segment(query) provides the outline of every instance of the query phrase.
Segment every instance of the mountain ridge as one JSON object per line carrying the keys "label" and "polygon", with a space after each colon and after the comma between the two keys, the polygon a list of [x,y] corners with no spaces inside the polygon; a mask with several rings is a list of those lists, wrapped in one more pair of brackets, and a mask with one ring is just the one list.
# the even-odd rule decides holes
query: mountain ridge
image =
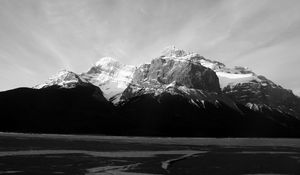
{"label": "mountain ridge", "polygon": [[[258,75],[246,67],[235,66],[234,68],[229,68],[224,64],[220,62],[207,59],[199,54],[192,52],[186,52],[182,49],[178,49],[174,46],[165,48],[161,55],[151,60],[151,62],[143,64],[139,66],[124,65],[114,58],[108,57],[103,57],[92,66],[89,71],[79,74],[71,74],[81,81],[89,82],[98,87],[103,91],[105,97],[116,105],[124,98],[124,93],[128,87],[135,88],[140,87],[139,91],[143,87],[152,86],[152,92],[158,84],[166,85],[173,82],[184,85],[188,88],[205,90],[210,91],[220,92],[229,96],[232,100],[243,104],[246,106],[254,106],[252,104],[258,108],[265,106],[294,115],[300,118],[300,103],[299,97],[294,94],[291,90],[285,89],[263,76]],[[56,84],[63,83],[63,81],[57,82],[63,78],[53,78],[49,80],[48,86]],[[40,88],[46,85],[44,84],[35,87]],[[288,103],[288,99],[292,101]],[[66,85],[70,83],[65,82]]]}
{"label": "mountain ridge", "polygon": [[[174,46],[170,46],[168,47],[162,51],[161,56],[155,58],[164,57],[167,55],[172,56],[168,58],[174,59],[183,60],[185,60],[183,58],[187,59],[191,59],[192,61],[196,60],[193,58],[201,58],[197,61],[203,66],[209,68],[213,70],[217,73],[218,77],[229,77],[233,79],[238,79],[242,81],[241,79],[245,79],[245,81],[251,81],[251,80],[260,79],[259,77],[263,77],[263,79],[267,79],[265,77],[256,74],[247,67],[235,66],[234,68],[230,68],[226,67],[226,65],[218,61],[213,60],[209,59],[206,58],[197,53],[192,52],[186,53],[184,50],[178,49]],[[128,66],[129,68],[127,69],[133,69],[130,71],[134,72],[138,67],[149,64],[149,63],[142,64],[137,66],[131,65],[125,65],[121,63],[116,59],[111,57],[103,57],[98,60],[90,69],[90,70],[84,73],[79,73],[80,76],[84,74],[91,73],[96,69],[98,69],[94,67],[98,67],[107,64],[113,63],[116,65],[122,65],[120,66],[112,66],[109,68]],[[224,88],[232,82],[223,83],[226,85],[221,85],[220,81],[220,85],[222,89]],[[181,52],[181,54],[179,54],[179,59],[178,59],[178,55],[173,54],[177,52]],[[93,85],[99,86],[101,86],[101,81],[100,84],[95,84]],[[294,92],[290,89],[285,89],[292,92]],[[129,80],[130,83],[130,77],[127,81],[127,85]],[[278,84],[276,84],[272,82],[272,84],[276,85]],[[294,95],[299,97],[299,96],[293,93]],[[256,77],[250,77],[254,75]],[[64,71],[68,71],[66,70],[61,70]],[[271,82],[270,80],[267,81]]]}
{"label": "mountain ridge", "polygon": [[116,59],[109,57],[102,58],[86,72],[79,74],[64,70],[49,79],[46,83],[30,88],[21,88],[8,91],[0,92],[0,104],[2,113],[5,114],[0,125],[0,130],[7,131],[42,132],[53,133],[77,133],[139,136],[175,136],[198,137],[295,137],[300,138],[300,98],[294,95],[292,91],[285,89],[263,76],[256,74],[248,68],[242,67],[227,68],[225,64],[207,59],[197,53],[187,52],[173,47],[167,49],[161,55],[138,67],[121,64]]}

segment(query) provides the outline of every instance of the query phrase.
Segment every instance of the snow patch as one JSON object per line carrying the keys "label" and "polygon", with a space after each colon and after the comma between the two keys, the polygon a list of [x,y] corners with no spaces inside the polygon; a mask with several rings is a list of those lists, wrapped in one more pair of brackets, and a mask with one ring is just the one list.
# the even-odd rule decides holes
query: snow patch
{"label": "snow patch", "polygon": [[255,80],[259,82],[261,81],[257,76],[252,73],[246,74],[239,74],[223,72],[216,72],[217,75],[219,79],[220,85],[220,86],[222,89],[227,86],[233,86],[237,84],[247,83],[251,81]]}

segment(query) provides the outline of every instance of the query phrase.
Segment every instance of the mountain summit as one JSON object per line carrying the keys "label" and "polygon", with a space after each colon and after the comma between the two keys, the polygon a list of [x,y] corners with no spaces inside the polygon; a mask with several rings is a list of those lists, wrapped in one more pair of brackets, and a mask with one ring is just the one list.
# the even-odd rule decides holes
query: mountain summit
{"label": "mountain summit", "polygon": [[50,78],[47,83],[36,86],[35,88],[47,87],[53,85],[58,85],[62,87],[69,88],[77,84],[88,82],[100,88],[103,92],[105,97],[112,102],[116,104],[121,100],[136,95],[130,94],[130,91],[139,93],[162,92],[164,88],[175,82],[178,85],[187,90],[193,89],[208,92],[213,92],[224,95],[234,101],[242,104],[256,110],[263,110],[263,108],[270,108],[296,116],[300,116],[300,102],[299,97],[295,96],[290,90],[285,89],[263,76],[256,74],[248,68],[237,66],[233,68],[229,68],[225,64],[215,61],[206,58],[197,53],[191,52],[187,52],[174,46],[170,46],[163,50],[160,56],[154,59],[148,64],[143,64],[139,67],[121,64],[116,58],[106,57],[102,58],[95,63],[86,73],[78,74],[65,70]]}
{"label": "mountain summit", "polygon": [[73,88],[78,85],[84,83],[89,83],[80,77],[80,76],[73,72],[65,70],[62,70],[55,75],[51,77],[50,77],[48,81],[42,84],[36,86],[34,87],[38,89],[48,87],[55,85],[65,88]]}
{"label": "mountain summit", "polygon": [[[120,135],[165,136],[242,137],[300,137],[300,98],[294,95],[292,91],[285,89],[263,76],[257,74],[248,68],[240,67],[229,68],[225,64],[205,58],[199,54],[178,49],[174,47],[169,47],[149,63],[143,64],[137,67],[123,64],[111,57],[105,57],[96,62],[88,71],[80,74],[65,70],[52,77],[45,83],[37,86],[33,89],[27,88],[21,88],[0,93],[0,104],[8,122],[1,122],[0,127],[13,131],[65,133],[82,133]],[[23,122],[29,125],[14,125]]]}
{"label": "mountain summit", "polygon": [[121,64],[120,62],[113,58],[109,57],[105,57],[97,61],[95,65],[87,72],[86,73],[82,73],[80,76],[87,81],[88,81],[96,86],[100,87],[104,93],[104,95],[108,100],[117,101],[121,95],[122,92],[126,89],[127,85],[131,82],[133,74],[136,68],[133,66]]}

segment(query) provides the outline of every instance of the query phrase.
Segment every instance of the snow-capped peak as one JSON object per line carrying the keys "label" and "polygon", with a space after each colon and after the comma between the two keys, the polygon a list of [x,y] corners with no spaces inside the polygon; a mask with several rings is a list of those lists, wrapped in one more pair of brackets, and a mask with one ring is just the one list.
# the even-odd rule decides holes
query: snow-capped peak
{"label": "snow-capped peak", "polygon": [[215,71],[221,69],[226,66],[224,64],[217,61],[213,61],[205,58],[199,54],[197,53],[191,52],[187,52],[181,49],[179,49],[174,46],[169,46],[171,47],[168,47],[163,51],[161,56],[158,58],[171,59],[177,61],[184,62],[188,61],[189,62],[193,62],[198,63],[205,67],[209,68]]}
{"label": "snow-capped peak", "polygon": [[72,88],[76,86],[77,84],[85,82],[86,84],[87,82],[80,77],[80,76],[73,72],[67,70],[63,70],[61,71],[60,71],[56,74],[54,76],[50,77],[48,81],[42,84],[36,86],[33,88],[37,88],[37,89],[50,86],[57,85],[66,88]]}
{"label": "snow-capped peak", "polygon": [[179,49],[174,46],[168,46],[170,47],[166,47],[162,52],[163,57],[164,56],[171,57],[182,57],[187,55],[187,53],[183,50]]}
{"label": "snow-capped peak", "polygon": [[198,63],[205,67],[214,70],[217,75],[219,79],[221,89],[222,89],[228,86],[233,86],[237,84],[247,83],[252,81],[261,82],[261,79],[253,72],[248,68],[247,67],[243,67],[237,66],[233,68],[229,68],[227,67],[222,63],[208,59],[205,58],[197,53],[191,52],[188,53],[184,51],[173,46],[167,48],[162,56],[166,59],[172,59],[174,60],[183,62],[190,61]]}
{"label": "snow-capped peak", "polygon": [[117,60],[113,58],[109,57],[105,57],[97,61],[95,65],[86,73],[81,74],[82,78],[88,81],[96,86],[100,87],[103,92],[105,97],[108,99],[122,93],[130,82],[131,82],[133,74],[136,68],[135,66],[125,65],[121,63]]}
{"label": "snow-capped peak", "polygon": [[80,79],[75,73],[67,70],[62,70],[60,71],[56,74],[54,76],[50,77],[50,80],[55,81],[71,81]]}
{"label": "snow-capped peak", "polygon": [[104,57],[102,58],[95,63],[95,64],[96,67],[100,67],[104,69],[106,68],[115,67],[120,67],[122,65],[119,61],[114,58],[110,57]]}
{"label": "snow-capped peak", "polygon": [[[161,57],[160,55],[159,59],[171,59],[176,61],[185,62],[193,62],[198,63],[205,67],[213,70],[217,75],[218,76],[221,89],[222,89],[228,86],[232,87],[238,84],[253,82],[261,83],[263,86],[263,82],[267,82],[269,84],[273,84],[267,80],[266,80],[257,75],[247,67],[243,67],[237,66],[233,68],[226,67],[224,64],[219,62],[204,58],[204,57],[196,53],[192,52],[185,52],[184,50],[176,48],[175,46],[169,46],[163,51]],[[271,85],[274,86],[275,88],[275,85]]]}

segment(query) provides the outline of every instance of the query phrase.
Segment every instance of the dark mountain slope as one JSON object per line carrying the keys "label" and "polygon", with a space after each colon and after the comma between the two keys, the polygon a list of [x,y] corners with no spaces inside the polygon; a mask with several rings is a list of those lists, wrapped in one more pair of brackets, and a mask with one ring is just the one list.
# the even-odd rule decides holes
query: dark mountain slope
{"label": "dark mountain slope", "polygon": [[122,123],[128,126],[126,135],[144,135],[167,136],[216,137],[300,137],[300,121],[291,116],[271,111],[257,112],[250,109],[241,104],[237,104],[240,111],[234,109],[222,102],[215,104],[205,100],[203,106],[191,104],[188,98],[178,95],[163,93],[155,97],[151,94],[142,95],[131,98],[125,103],[120,105],[119,112],[124,115]]}
{"label": "dark mountain slope", "polygon": [[1,131],[20,132],[49,133],[95,134],[145,136],[174,136],[197,137],[300,137],[300,124],[298,120],[291,116],[266,109],[261,112],[255,111],[248,108],[241,104],[237,104],[237,109],[233,108],[225,103],[221,101],[214,103],[210,101],[197,101],[191,103],[190,98],[177,94],[164,92],[156,96],[152,94],[145,94],[136,96],[128,99],[117,107],[114,106],[103,97],[99,88],[91,85],[79,86],[70,89],[54,86],[40,89],[20,88],[0,93],[1,118],[0,127]]}
{"label": "dark mountain slope", "polygon": [[0,125],[1,131],[24,132],[51,133],[93,133],[104,134],[110,130],[109,124],[111,123],[114,116],[114,109],[115,107],[104,98],[100,89],[92,85],[87,84],[68,89],[57,86],[53,86],[40,89],[20,88],[0,93],[1,119]]}

